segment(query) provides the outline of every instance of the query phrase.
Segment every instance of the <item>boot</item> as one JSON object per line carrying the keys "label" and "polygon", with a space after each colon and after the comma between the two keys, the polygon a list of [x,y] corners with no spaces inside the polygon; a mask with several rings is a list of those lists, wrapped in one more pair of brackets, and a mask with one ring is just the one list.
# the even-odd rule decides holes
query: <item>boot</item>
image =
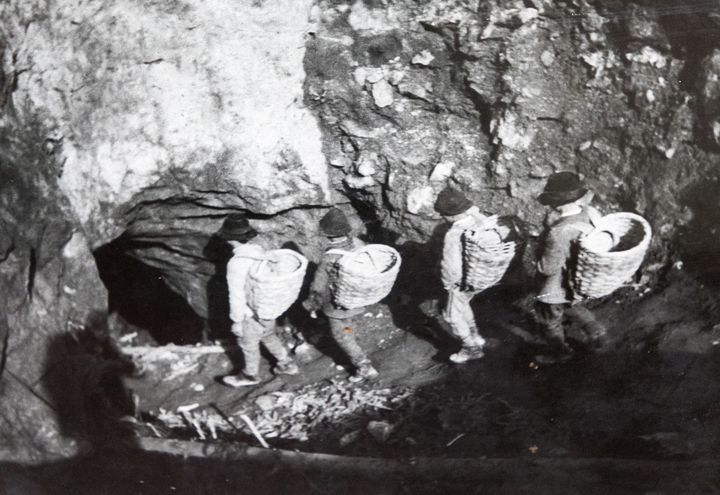
{"label": "boot", "polygon": [[286,361],[277,363],[274,370],[275,374],[295,375],[299,374],[299,369],[296,363],[293,360],[289,359]]}
{"label": "boot", "polygon": [[460,351],[449,356],[449,360],[453,363],[457,364],[461,364],[465,363],[470,360],[482,359],[484,356],[483,346],[464,346]]}
{"label": "boot", "polygon": [[241,372],[235,375],[229,375],[222,377],[222,381],[224,384],[234,388],[237,388],[247,386],[251,386],[259,384],[260,382],[259,378]]}
{"label": "boot", "polygon": [[379,374],[369,361],[360,364],[357,368],[354,375],[348,377],[348,380],[353,383],[356,383],[364,380],[368,380],[377,377]]}

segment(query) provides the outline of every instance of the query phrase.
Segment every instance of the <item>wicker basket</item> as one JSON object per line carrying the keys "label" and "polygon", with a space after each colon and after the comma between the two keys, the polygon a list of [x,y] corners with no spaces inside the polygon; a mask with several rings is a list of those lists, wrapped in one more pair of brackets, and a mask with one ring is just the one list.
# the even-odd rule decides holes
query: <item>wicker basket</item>
{"label": "wicker basket", "polygon": [[380,244],[370,244],[353,251],[339,258],[336,264],[337,270],[332,285],[333,299],[336,305],[348,309],[353,309],[376,303],[388,295],[392,288],[398,274],[401,262],[400,254],[392,247]]}
{"label": "wicker basket", "polygon": [[586,298],[598,298],[609,294],[618,288],[637,271],[644,258],[651,239],[651,228],[648,222],[639,215],[624,212],[606,215],[597,222],[594,229],[578,241],[576,262],[571,276],[573,289],[579,295]]}
{"label": "wicker basket", "polygon": [[248,304],[258,317],[262,319],[275,319],[287,310],[297,298],[303,282],[308,262],[306,258],[293,250],[285,249],[267,251],[263,260],[253,265],[249,275],[249,285]]}
{"label": "wicker basket", "polygon": [[465,285],[479,291],[484,290],[498,283],[502,279],[515,255],[517,246],[516,235],[512,223],[496,216],[491,216],[479,224],[464,231],[462,235],[463,253],[463,281]]}

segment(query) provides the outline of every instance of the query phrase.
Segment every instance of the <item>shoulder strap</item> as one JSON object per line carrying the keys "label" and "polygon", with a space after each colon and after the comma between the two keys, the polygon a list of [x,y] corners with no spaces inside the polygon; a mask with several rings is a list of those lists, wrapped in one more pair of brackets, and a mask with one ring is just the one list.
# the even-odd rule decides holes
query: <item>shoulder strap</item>
{"label": "shoulder strap", "polygon": [[344,256],[351,253],[351,251],[340,249],[330,249],[325,252],[325,254],[334,254],[342,256]]}

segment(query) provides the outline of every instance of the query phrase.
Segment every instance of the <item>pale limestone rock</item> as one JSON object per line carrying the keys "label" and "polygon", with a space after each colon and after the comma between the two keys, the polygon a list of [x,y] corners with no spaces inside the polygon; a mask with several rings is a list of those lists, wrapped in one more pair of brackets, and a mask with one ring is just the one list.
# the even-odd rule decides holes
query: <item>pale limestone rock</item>
{"label": "pale limestone rock", "polygon": [[376,106],[383,108],[388,106],[393,103],[393,91],[392,87],[388,82],[383,79],[373,84],[372,89],[372,95]]}
{"label": "pale limestone rock", "polygon": [[440,161],[434,168],[429,178],[430,182],[442,182],[451,177],[453,170],[455,167],[455,163],[451,161]]}
{"label": "pale limestone rock", "polygon": [[432,186],[428,185],[424,185],[413,189],[407,194],[407,211],[412,214],[418,214],[424,211],[429,211],[434,203],[436,194]]}
{"label": "pale limestone rock", "polygon": [[353,29],[357,31],[368,31],[377,33],[387,31],[394,28],[388,18],[388,13],[386,9],[379,9],[368,8],[363,0],[357,0],[352,6],[350,15],[348,17],[348,22]]}
{"label": "pale limestone rock", "polygon": [[321,147],[321,133],[315,117],[303,104],[304,31],[309,27],[311,0],[284,0],[262,4],[191,0],[182,5],[115,0],[60,0],[54,7],[51,21],[41,17],[24,29],[13,9],[25,11],[30,18],[34,9],[42,9],[40,0],[11,0],[0,6],[0,23],[17,49],[15,67],[21,68],[12,100],[24,120],[40,114],[45,124],[62,137],[63,170],[59,183],[84,227],[104,242],[119,232],[113,218],[142,192],[153,188],[153,200],[177,195],[190,196],[206,191],[226,191],[229,204],[268,214],[305,204],[325,204],[331,202],[327,166]]}
{"label": "pale limestone rock", "polygon": [[411,60],[412,64],[419,65],[427,66],[434,60],[434,56],[427,50],[423,50],[423,51],[416,55]]}

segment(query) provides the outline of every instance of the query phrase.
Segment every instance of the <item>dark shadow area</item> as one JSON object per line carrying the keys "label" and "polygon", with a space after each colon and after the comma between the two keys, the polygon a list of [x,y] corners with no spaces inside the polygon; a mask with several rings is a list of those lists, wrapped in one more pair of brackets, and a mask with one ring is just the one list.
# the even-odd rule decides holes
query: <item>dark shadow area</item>
{"label": "dark shadow area", "polygon": [[695,275],[699,280],[716,288],[720,288],[720,182],[714,181],[704,181],[687,188],[682,194],[681,203],[691,209],[693,215],[691,221],[679,230],[674,243],[682,260],[684,268]]}
{"label": "dark shadow area", "polygon": [[427,313],[430,305],[436,314],[444,303],[444,292],[440,278],[439,264],[442,257],[443,239],[450,225],[440,221],[426,243],[409,241],[399,245],[389,244],[399,251],[402,258],[402,264],[394,286],[386,301],[392,316],[394,325],[417,337],[429,342],[439,351],[434,359],[441,360],[454,351],[457,344],[438,319]]}
{"label": "dark shadow area", "polygon": [[188,344],[198,342],[203,338],[204,321],[194,312],[182,297],[167,287],[163,280],[162,272],[139,261],[127,253],[133,245],[131,240],[121,237],[116,240],[95,250],[94,254],[100,276],[108,291],[109,311],[118,313],[125,321],[148,332],[158,344]]}
{"label": "dark shadow area", "polygon": [[[97,476],[78,466],[94,461],[97,452],[105,450],[110,445],[120,443],[132,447],[137,434],[147,433],[136,419],[139,414],[133,393],[125,388],[122,379],[137,372],[131,359],[123,354],[109,336],[104,315],[96,315],[80,329],[58,334],[50,340],[45,356],[37,357],[46,363],[41,385],[48,403],[55,412],[60,435],[76,442],[80,454],[77,458],[31,467],[8,463],[0,465],[0,495],[33,495],[79,493],[71,485],[78,484],[83,493],[106,493],[99,485]],[[121,459],[114,459],[107,467],[116,468]],[[119,491],[116,493],[135,493],[130,491]]]}

